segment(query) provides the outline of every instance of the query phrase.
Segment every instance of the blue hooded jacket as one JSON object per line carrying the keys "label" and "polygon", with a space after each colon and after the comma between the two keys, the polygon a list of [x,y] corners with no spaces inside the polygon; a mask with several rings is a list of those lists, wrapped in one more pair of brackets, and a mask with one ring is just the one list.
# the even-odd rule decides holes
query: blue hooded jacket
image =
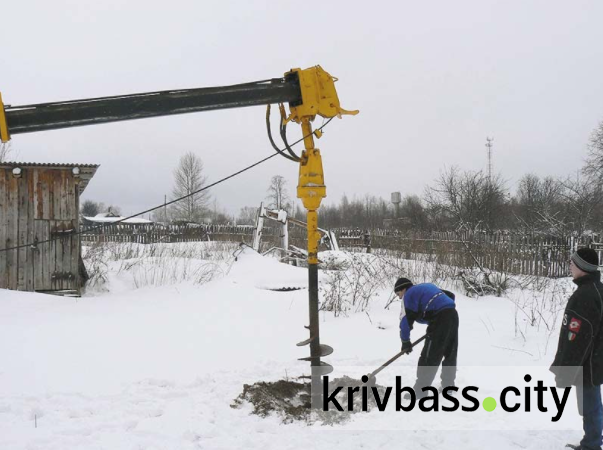
{"label": "blue hooded jacket", "polygon": [[430,283],[421,283],[423,284],[414,285],[407,289],[404,295],[403,300],[404,308],[401,315],[400,330],[400,336],[403,341],[410,341],[410,331],[413,327],[415,321],[422,324],[428,324],[435,316],[439,312],[445,309],[451,308],[455,308],[454,298],[454,294],[448,292],[444,293],[440,288]]}

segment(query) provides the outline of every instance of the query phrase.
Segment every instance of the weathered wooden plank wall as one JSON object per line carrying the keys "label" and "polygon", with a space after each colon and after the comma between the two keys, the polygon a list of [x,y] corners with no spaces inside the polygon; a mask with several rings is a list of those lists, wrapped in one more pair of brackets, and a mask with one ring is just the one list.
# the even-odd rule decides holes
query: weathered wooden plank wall
{"label": "weathered wooden plank wall", "polygon": [[[69,170],[37,167],[23,168],[20,177],[14,177],[10,168],[0,169],[0,249],[23,245],[27,245],[22,248],[0,253],[0,288],[31,291],[45,291],[69,289],[78,290],[80,286],[78,264],[80,253],[79,238],[71,236],[68,230],[78,229],[79,192],[77,182]],[[62,238],[49,243],[40,243],[37,247],[28,245],[36,241],[41,242],[56,237]]]}
{"label": "weathered wooden plank wall", "polygon": [[[0,248],[4,248],[7,240],[8,219],[7,208],[8,203],[7,194],[7,190],[6,171],[0,169]],[[4,286],[8,286],[7,253],[5,252],[0,252],[0,287]]]}

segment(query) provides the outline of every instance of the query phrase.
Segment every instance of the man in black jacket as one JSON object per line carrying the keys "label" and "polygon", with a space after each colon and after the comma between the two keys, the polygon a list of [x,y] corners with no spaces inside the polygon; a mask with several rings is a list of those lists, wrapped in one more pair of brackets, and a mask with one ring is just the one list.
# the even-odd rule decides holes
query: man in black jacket
{"label": "man in black jacket", "polygon": [[598,255],[593,249],[581,248],[571,255],[570,268],[573,281],[578,287],[569,300],[564,313],[556,356],[550,371],[556,374],[557,387],[576,386],[578,409],[583,418],[584,437],[578,446],[568,446],[580,450],[601,450],[603,427],[603,407],[601,399],[601,384],[603,384],[603,285],[600,280],[601,274],[598,269]]}

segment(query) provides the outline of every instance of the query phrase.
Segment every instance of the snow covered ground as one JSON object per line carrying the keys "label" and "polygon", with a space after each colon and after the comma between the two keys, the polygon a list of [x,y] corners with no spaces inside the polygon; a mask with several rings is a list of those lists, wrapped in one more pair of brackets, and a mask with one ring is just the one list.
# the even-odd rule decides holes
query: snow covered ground
{"label": "snow covered ground", "polygon": [[[215,263],[214,279],[204,284],[193,283],[204,261],[194,259],[189,263],[173,262],[172,270],[186,270],[190,276],[160,277],[152,263],[137,263],[138,270],[115,273],[116,260],[109,265],[105,288],[95,290],[78,299],[0,290],[0,449],[61,449],[161,450],[166,449],[382,449],[402,448],[407,449],[562,449],[567,442],[577,443],[581,437],[579,418],[573,417],[575,400],[572,392],[565,415],[568,423],[546,430],[527,418],[523,430],[512,424],[504,411],[465,413],[453,428],[441,423],[441,413],[378,411],[355,415],[350,422],[335,426],[283,424],[278,416],[263,418],[250,414],[252,407],[231,408],[232,401],[241,393],[244,384],[290,378],[308,373],[308,363],[296,360],[309,354],[308,347],[295,347],[295,343],[307,338],[307,289],[279,293],[268,288],[307,286],[305,269],[288,266],[246,251],[234,261],[225,258]],[[459,364],[469,366],[505,366],[510,373],[523,378],[523,365],[545,373],[555,354],[559,321],[537,327],[528,325],[529,314],[508,299],[489,297],[474,299],[457,294],[457,303],[461,322]],[[391,291],[384,288],[373,302],[369,314],[355,313],[343,318],[321,312],[321,341],[335,348],[335,353],[324,359],[337,368],[332,376],[359,375],[374,369],[399,350],[398,324],[399,304],[383,309]],[[420,352],[399,359],[378,378],[383,385],[400,373],[409,384]],[[469,380],[469,371],[459,368],[459,384]],[[423,330],[419,325],[413,332],[413,339],[421,336]],[[484,415],[488,415],[489,427],[484,427]]]}

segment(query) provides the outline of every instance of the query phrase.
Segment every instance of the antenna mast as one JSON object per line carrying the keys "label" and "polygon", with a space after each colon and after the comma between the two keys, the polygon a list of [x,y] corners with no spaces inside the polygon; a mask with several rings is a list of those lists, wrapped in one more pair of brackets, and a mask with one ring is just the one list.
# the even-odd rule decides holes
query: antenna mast
{"label": "antenna mast", "polygon": [[488,177],[490,184],[492,181],[492,156],[493,138],[486,137],[487,143],[484,145],[487,147],[488,155]]}

